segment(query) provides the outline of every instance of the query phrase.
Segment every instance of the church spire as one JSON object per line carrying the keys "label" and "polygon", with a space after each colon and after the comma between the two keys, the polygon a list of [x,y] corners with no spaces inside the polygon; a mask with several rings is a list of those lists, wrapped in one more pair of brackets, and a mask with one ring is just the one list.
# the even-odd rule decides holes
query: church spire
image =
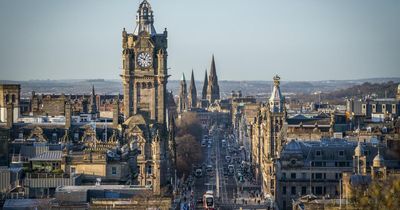
{"label": "church spire", "polygon": [[92,90],[90,98],[90,105],[91,111],[90,109],[91,114],[93,114],[97,113],[97,107],[96,98],[94,85],[92,85]]}
{"label": "church spire", "polygon": [[187,92],[187,86],[185,76],[183,72],[180,83],[180,92],[179,97],[178,110],[176,110],[180,113],[184,111],[185,109],[186,111],[188,107]]}
{"label": "church spire", "polygon": [[207,95],[208,81],[207,68],[205,71],[205,76],[203,85],[202,96],[202,100],[206,100],[207,99]]}
{"label": "church spire", "polygon": [[208,100],[210,104],[216,102],[214,101],[220,99],[220,94],[219,90],[218,79],[216,71],[214,55],[212,55],[212,59],[211,63],[209,79],[208,83],[207,94],[207,100]]}
{"label": "church spire", "polygon": [[192,68],[191,77],[191,78],[189,90],[189,94],[188,98],[189,102],[189,108],[193,108],[197,107],[197,92],[195,82],[193,69]]}

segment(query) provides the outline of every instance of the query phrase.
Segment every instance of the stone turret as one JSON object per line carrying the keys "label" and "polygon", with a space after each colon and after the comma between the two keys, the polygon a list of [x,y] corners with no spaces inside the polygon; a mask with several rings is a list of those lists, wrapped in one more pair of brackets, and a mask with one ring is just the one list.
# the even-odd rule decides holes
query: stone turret
{"label": "stone turret", "polygon": [[90,112],[93,116],[97,116],[98,111],[97,108],[96,94],[95,93],[94,85],[92,85],[92,90],[90,98]]}
{"label": "stone turret", "polygon": [[134,34],[137,35],[141,32],[144,31],[152,35],[156,34],[156,31],[153,24],[154,24],[154,20],[153,11],[151,7],[151,6],[147,0],[144,0],[140,5],[138,11],[137,9],[136,22],[136,27],[134,31]]}
{"label": "stone turret", "polygon": [[272,90],[271,96],[269,99],[270,111],[273,112],[283,112],[284,110],[284,98],[280,90],[280,77],[277,75],[273,77],[274,83],[273,92]]}
{"label": "stone turret", "polygon": [[116,128],[118,127],[119,123],[119,116],[120,112],[119,107],[119,98],[118,96],[114,99],[113,106],[113,127]]}
{"label": "stone turret", "polygon": [[72,109],[71,105],[69,101],[67,101],[65,105],[65,129],[70,129],[72,124]]}

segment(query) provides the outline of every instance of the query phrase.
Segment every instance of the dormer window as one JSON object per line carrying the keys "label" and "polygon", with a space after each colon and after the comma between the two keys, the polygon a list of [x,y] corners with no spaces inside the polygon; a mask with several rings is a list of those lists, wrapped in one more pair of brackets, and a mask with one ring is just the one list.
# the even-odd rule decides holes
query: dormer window
{"label": "dormer window", "polygon": [[321,156],[321,150],[316,150],[315,154],[317,157]]}
{"label": "dormer window", "polygon": [[342,157],[344,156],[344,151],[342,150],[338,152],[339,156]]}

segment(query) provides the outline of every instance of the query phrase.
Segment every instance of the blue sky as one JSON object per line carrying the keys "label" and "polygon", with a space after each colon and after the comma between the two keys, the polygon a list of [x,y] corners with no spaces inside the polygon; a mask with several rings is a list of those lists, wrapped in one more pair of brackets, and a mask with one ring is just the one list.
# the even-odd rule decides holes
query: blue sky
{"label": "blue sky", "polygon": [[[179,79],[183,71],[188,76],[193,67],[197,81],[204,79],[204,69],[209,69],[212,53],[214,53],[219,78],[225,80],[270,80],[274,74],[280,74],[283,80],[313,80],[350,79],[380,77],[400,77],[400,0],[301,0],[281,0],[277,1],[263,0],[149,0],[152,5],[155,16],[155,27],[160,33],[167,26],[169,34],[169,65],[172,79]],[[86,79],[93,78],[118,79],[121,72],[121,32],[124,27],[131,33],[135,25],[135,14],[140,1],[136,0],[34,0],[0,0],[0,79],[24,80],[31,79]]]}

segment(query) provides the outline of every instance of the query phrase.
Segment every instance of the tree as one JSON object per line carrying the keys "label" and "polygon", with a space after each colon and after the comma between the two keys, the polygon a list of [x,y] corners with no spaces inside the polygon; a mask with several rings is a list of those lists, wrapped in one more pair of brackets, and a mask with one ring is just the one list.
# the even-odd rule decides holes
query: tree
{"label": "tree", "polygon": [[189,134],[185,135],[177,138],[177,165],[178,175],[182,176],[183,175],[188,176],[190,173],[192,168],[192,164],[197,164],[201,162],[202,158],[201,146],[199,142],[195,140],[195,137]]}
{"label": "tree", "polygon": [[400,209],[400,179],[391,178],[386,180],[376,180],[372,182],[366,190],[359,188],[354,190],[353,198],[351,200],[355,208],[360,209],[370,210],[381,209]]}
{"label": "tree", "polygon": [[177,156],[177,171],[179,176],[183,175],[188,176],[191,172],[192,168],[192,164],[198,164],[202,162],[203,156],[200,143],[202,138],[203,133],[203,129],[196,114],[188,112],[183,114],[181,118],[177,122],[177,131],[176,140],[177,148],[176,146]]}
{"label": "tree", "polygon": [[203,133],[203,129],[198,118],[196,113],[186,112],[187,113],[183,113],[181,118],[177,121],[177,136],[185,136],[183,135],[189,134],[195,137],[196,141],[200,142],[202,138]]}

